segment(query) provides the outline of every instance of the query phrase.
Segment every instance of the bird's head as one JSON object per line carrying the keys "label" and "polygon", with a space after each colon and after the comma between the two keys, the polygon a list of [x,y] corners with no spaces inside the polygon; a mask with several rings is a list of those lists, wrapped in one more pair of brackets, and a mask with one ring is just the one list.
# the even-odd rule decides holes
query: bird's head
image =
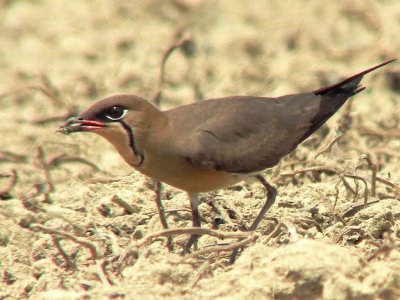
{"label": "bird's head", "polygon": [[70,118],[66,123],[59,127],[58,132],[65,134],[69,134],[77,132],[93,132],[103,137],[111,143],[120,153],[127,162],[132,165],[140,165],[144,158],[138,140],[144,140],[152,128],[163,121],[163,114],[155,107],[147,101],[142,98],[131,95],[117,95],[106,98],[95,103],[77,117]]}

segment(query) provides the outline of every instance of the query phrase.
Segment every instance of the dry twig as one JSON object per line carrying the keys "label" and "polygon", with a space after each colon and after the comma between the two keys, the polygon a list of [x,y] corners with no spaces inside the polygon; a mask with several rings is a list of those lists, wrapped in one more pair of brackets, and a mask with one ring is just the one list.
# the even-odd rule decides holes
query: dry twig
{"label": "dry twig", "polygon": [[342,217],[337,213],[336,214],[334,206],[329,202],[329,201],[326,197],[326,195],[322,193],[322,191],[318,189],[317,192],[319,193],[322,200],[325,205],[328,209],[329,211],[336,220],[337,221],[341,222],[344,225],[346,225],[346,223]]}
{"label": "dry twig", "polygon": [[333,146],[342,136],[342,134],[340,133],[335,132],[328,140],[325,145],[324,145],[318,149],[312,160],[313,162],[314,165],[316,160],[321,154],[330,151]]}
{"label": "dry twig", "polygon": [[366,203],[368,199],[368,186],[366,180],[362,177],[359,176],[346,173],[338,169],[333,167],[323,166],[316,166],[314,167],[310,167],[293,171],[294,172],[282,173],[281,173],[276,177],[271,180],[275,184],[281,180],[285,177],[294,177],[295,175],[302,174],[309,172],[316,172],[314,171],[322,172],[333,173],[340,176],[341,177],[346,177],[358,180],[364,183],[365,187],[364,194],[364,199]]}
{"label": "dry twig", "polygon": [[49,228],[39,224],[30,224],[29,228],[35,231],[37,231],[54,236],[58,236],[72,241],[89,250],[92,259],[95,260],[102,258],[103,256],[98,250],[96,246],[92,243],[84,239],[76,237],[68,233]]}
{"label": "dry twig", "polygon": [[343,239],[344,235],[348,234],[352,232],[358,232],[361,236],[361,238],[365,236],[365,232],[362,228],[354,227],[347,227],[349,228],[345,228],[342,232],[336,239],[336,240],[333,242],[337,244],[338,243]]}
{"label": "dry twig", "polygon": [[[167,214],[172,213],[183,212],[187,212],[192,213],[191,209],[190,208],[182,207],[180,208],[174,208],[164,209],[164,213]],[[154,215],[158,214],[158,211],[152,211],[148,212],[144,212],[143,215],[146,215],[150,217]]]}
{"label": "dry twig", "polygon": [[151,99],[156,106],[159,106],[161,101],[162,92],[165,81],[165,69],[166,63],[168,59],[175,50],[179,48],[184,47],[189,43],[191,42],[191,38],[190,35],[184,35],[182,38],[170,45],[164,53],[160,64],[160,69],[157,88],[155,93],[154,94]]}
{"label": "dry twig", "polygon": [[396,129],[390,129],[388,130],[373,128],[364,127],[359,129],[359,133],[362,135],[369,135],[378,137],[383,138],[399,138],[400,136],[400,131]]}
{"label": "dry twig", "polygon": [[273,238],[277,236],[281,228],[284,224],[281,222],[280,222],[276,219],[277,224],[276,225],[272,232],[269,235],[265,241],[265,243],[267,243]]}
{"label": "dry twig", "polygon": [[58,121],[62,121],[76,115],[78,111],[76,106],[67,103],[61,98],[61,94],[58,88],[52,83],[50,79],[46,74],[42,74],[40,78],[41,82],[41,85],[34,85],[26,87],[32,90],[38,90],[54,103],[57,106],[66,107],[67,112],[58,116],[48,117],[37,119],[32,121],[33,124],[39,125],[51,122]]}
{"label": "dry twig", "polygon": [[53,192],[54,190],[54,185],[51,177],[50,170],[50,169],[46,160],[45,154],[43,149],[42,146],[38,146],[36,149],[37,155],[36,155],[40,166],[43,170],[45,175],[45,179],[48,187],[48,192]]}
{"label": "dry twig", "polygon": [[60,165],[63,163],[73,162],[77,162],[85,164],[89,166],[95,170],[96,171],[100,171],[100,169],[97,165],[86,159],[81,157],[75,156],[70,156],[63,154],[50,159],[47,163],[48,167],[55,167]]}
{"label": "dry twig", "polygon": [[400,195],[400,186],[396,184],[393,183],[387,179],[383,178],[379,176],[377,176],[376,179],[377,181],[382,183],[390,187],[394,190],[397,195]]}
{"label": "dry twig", "polygon": [[198,268],[197,273],[191,279],[188,284],[188,289],[190,290],[194,288],[205,273],[207,272],[211,273],[212,271],[210,262],[207,260],[208,261],[204,261],[202,265]]}
{"label": "dry twig", "polygon": [[374,197],[376,196],[376,183],[377,171],[377,167],[376,163],[372,161],[371,157],[368,155],[365,154],[360,157],[360,160],[366,160],[370,169],[371,169],[372,174],[371,177],[371,196]]}
{"label": "dry twig", "polygon": [[138,209],[134,207],[116,195],[114,195],[111,200],[113,202],[120,206],[129,214],[133,214],[138,212]]}
{"label": "dry twig", "polygon": [[5,174],[7,175],[0,174],[0,177],[11,177],[11,179],[6,188],[2,190],[0,190],[0,199],[8,199],[10,196],[10,192],[16,184],[18,179],[17,173],[15,169],[13,169],[11,175],[9,174]]}
{"label": "dry twig", "polygon": [[27,156],[19,154],[14,153],[9,151],[0,151],[0,162],[8,162],[6,161],[17,163],[23,163],[27,161]]}
{"label": "dry twig", "polygon": [[181,261],[181,262],[185,262],[189,259],[202,255],[210,253],[214,253],[235,251],[237,249],[243,248],[256,241],[258,237],[255,233],[256,232],[247,232],[252,234],[245,238],[238,241],[238,242],[227,244],[221,245],[217,245],[213,247],[209,247],[192,253],[183,257]]}
{"label": "dry twig", "polygon": [[60,241],[62,240],[60,237],[56,236],[52,236],[53,243],[57,249],[60,254],[63,258],[65,262],[67,270],[68,269],[76,269],[76,265],[74,261],[71,258],[64,250],[61,245]]}
{"label": "dry twig", "polygon": [[[232,238],[241,240],[240,242],[222,246],[217,249],[209,250],[211,247],[204,252],[201,252],[200,254],[212,252],[229,251],[246,245],[257,238],[255,232],[225,232],[206,228],[194,227],[187,228],[169,229],[153,233],[149,235],[142,240],[134,243],[127,247],[123,254],[119,257],[118,262],[119,267],[131,256],[136,256],[138,250],[150,244],[153,239],[161,237],[170,237],[180,235],[208,235],[216,237],[220,239]],[[196,253],[200,251],[194,252]]]}
{"label": "dry twig", "polygon": [[391,232],[385,232],[383,238],[384,236],[384,243],[381,245],[374,241],[367,241],[371,244],[372,244],[379,248],[368,258],[368,262],[378,258],[378,257],[383,255],[385,257],[389,256],[392,251],[396,249],[400,251],[400,242],[396,241],[391,234]]}

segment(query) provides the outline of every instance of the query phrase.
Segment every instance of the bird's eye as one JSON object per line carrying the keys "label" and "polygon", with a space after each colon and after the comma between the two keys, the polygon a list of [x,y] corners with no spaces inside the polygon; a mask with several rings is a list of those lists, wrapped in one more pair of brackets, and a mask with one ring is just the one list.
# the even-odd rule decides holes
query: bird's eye
{"label": "bird's eye", "polygon": [[120,106],[114,106],[107,110],[104,116],[108,119],[112,121],[116,121],[120,120],[124,117],[128,110]]}

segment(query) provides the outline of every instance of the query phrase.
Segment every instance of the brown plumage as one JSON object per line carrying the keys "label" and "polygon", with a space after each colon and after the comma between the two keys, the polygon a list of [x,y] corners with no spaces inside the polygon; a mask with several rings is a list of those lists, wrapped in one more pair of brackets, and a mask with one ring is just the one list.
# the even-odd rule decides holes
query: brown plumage
{"label": "brown plumage", "polygon": [[[186,191],[190,197],[192,208],[194,226],[201,226],[197,209],[199,192],[206,192],[230,186],[250,176],[256,177],[266,188],[268,192],[267,200],[261,212],[251,226],[249,230],[255,230],[265,213],[274,202],[276,191],[258,174],[263,170],[274,166],[330,118],[350,97],[363,90],[359,85],[363,75],[393,61],[391,60],[352,76],[334,85],[308,93],[290,95],[274,98],[243,96],[229,97],[202,101],[182,106],[166,111],[160,111],[144,99],[131,95],[119,95],[106,98],[96,103],[76,118],[70,120],[60,128],[60,132],[67,133],[79,131],[92,131],[102,136],[112,143],[126,161],[134,168],[146,175]],[[189,247],[195,241],[194,236],[189,243]]]}

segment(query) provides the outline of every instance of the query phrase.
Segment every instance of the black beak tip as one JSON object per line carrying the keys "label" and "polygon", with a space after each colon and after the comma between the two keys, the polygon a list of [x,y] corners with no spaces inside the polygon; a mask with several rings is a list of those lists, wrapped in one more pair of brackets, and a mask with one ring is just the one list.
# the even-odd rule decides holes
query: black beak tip
{"label": "black beak tip", "polygon": [[72,133],[78,130],[76,130],[84,120],[80,117],[71,117],[62,125],[56,130],[56,133],[60,133],[66,135],[68,135]]}

